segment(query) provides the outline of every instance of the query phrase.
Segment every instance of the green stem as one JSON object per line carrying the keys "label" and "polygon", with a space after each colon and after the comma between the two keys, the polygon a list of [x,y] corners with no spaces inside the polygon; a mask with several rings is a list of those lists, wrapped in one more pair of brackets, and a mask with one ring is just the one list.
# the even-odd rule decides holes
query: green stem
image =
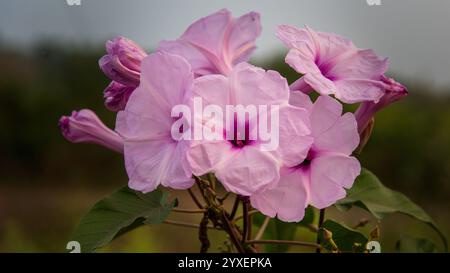
{"label": "green stem", "polygon": [[[325,208],[320,210],[319,220],[318,227],[317,239],[316,240],[317,245],[319,245],[320,247],[320,237],[324,220],[325,218]],[[319,246],[316,250],[316,253],[321,253],[321,247],[319,249]]]}

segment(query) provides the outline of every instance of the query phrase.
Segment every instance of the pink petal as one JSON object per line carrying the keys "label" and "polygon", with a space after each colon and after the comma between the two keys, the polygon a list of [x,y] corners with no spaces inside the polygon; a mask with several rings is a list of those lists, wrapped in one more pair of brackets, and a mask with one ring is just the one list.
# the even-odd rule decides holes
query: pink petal
{"label": "pink petal", "polygon": [[250,198],[252,206],[260,211],[265,215],[272,217],[278,216],[279,219],[286,222],[297,222],[303,219],[304,215],[309,199],[308,181],[304,179],[303,174],[298,170],[283,168],[280,172],[280,182],[273,188],[269,189],[253,194]]}
{"label": "pink petal", "polygon": [[309,136],[310,132],[309,116],[308,112],[304,109],[291,106],[280,108],[279,131],[279,136],[280,138],[278,150],[283,160],[283,165],[289,167],[293,167],[298,165],[304,161],[313,142],[313,138]]}
{"label": "pink petal", "polygon": [[231,92],[232,92],[228,78],[222,75],[208,75],[195,79],[193,89],[194,96],[201,97],[203,102],[203,106],[214,104],[220,106],[225,112],[225,108],[230,102]]}
{"label": "pink petal", "polygon": [[303,74],[312,73],[321,73],[320,69],[316,66],[314,52],[311,51],[308,44],[304,42],[300,45],[290,50],[289,51],[285,59],[285,62],[290,65],[293,69],[299,73]]}
{"label": "pink petal", "polygon": [[185,58],[191,64],[192,68],[197,76],[201,76],[211,74],[215,74],[219,72],[212,62],[200,51],[195,47],[188,42],[179,40],[173,41],[168,41],[164,40],[159,43],[157,49],[158,52],[167,52],[181,56]]}
{"label": "pink petal", "polygon": [[256,147],[249,146],[235,151],[231,157],[218,168],[215,173],[217,178],[221,181],[226,190],[238,194],[245,196],[249,196],[268,185],[279,182],[279,163],[270,153],[262,152]]}
{"label": "pink petal", "polygon": [[232,145],[227,141],[193,141],[187,152],[186,158],[191,171],[195,175],[199,176],[207,173],[212,172],[216,169],[220,168],[222,163],[230,159],[233,155],[232,151],[233,149]]}
{"label": "pink petal", "polygon": [[357,123],[355,118],[352,113],[346,113],[341,117],[329,128],[325,132],[321,134],[316,136],[314,140],[314,145],[315,149],[322,151],[329,151],[341,153],[344,155],[350,155],[357,147],[359,143],[359,136],[357,128]]}
{"label": "pink petal", "polygon": [[191,24],[181,37],[181,39],[189,42],[203,48],[216,55],[219,55],[223,45],[223,38],[228,27],[232,20],[231,14],[227,9],[223,9],[219,11],[208,16],[202,18]]}
{"label": "pink petal", "polygon": [[346,103],[353,103],[365,101],[371,101],[378,102],[384,94],[384,87],[381,81],[368,80],[360,79],[343,79],[335,82],[336,86],[337,86],[336,97],[337,98]]}
{"label": "pink petal", "polygon": [[166,177],[168,165],[170,163],[171,155],[175,149],[175,145],[163,140],[157,141],[135,142],[130,144],[125,142],[124,156],[125,154],[125,165],[129,178],[129,185],[132,189],[146,193],[154,190],[162,181]]}
{"label": "pink petal", "polygon": [[337,61],[336,63],[327,75],[333,76],[335,78],[340,79],[342,78],[374,80],[380,80],[382,75],[385,73],[388,67],[388,62],[387,58],[383,58],[377,55],[373,50],[369,49],[363,50],[355,50],[348,53]]}
{"label": "pink petal", "polygon": [[306,30],[298,28],[293,26],[287,25],[279,25],[276,29],[276,36],[287,46],[291,48],[292,48],[296,47],[297,43],[295,42],[308,42],[309,40],[309,36]]}
{"label": "pink petal", "polygon": [[361,169],[359,163],[355,158],[346,156],[339,156],[336,155],[332,156],[328,156],[318,157],[312,160],[310,168],[311,170],[311,180],[310,184],[311,190],[311,204],[315,207],[320,209],[325,208],[333,204],[337,201],[345,197],[346,193],[344,188],[350,188],[356,178],[359,174]]}
{"label": "pink petal", "polygon": [[166,53],[157,52],[150,55],[142,61],[141,86],[147,90],[147,92],[156,92],[155,97],[161,98],[156,102],[147,102],[152,104],[159,103],[164,104],[168,108],[169,114],[173,106],[185,102],[188,95],[190,95],[191,90],[190,90],[193,80],[193,75],[190,64],[183,58],[179,56]]}
{"label": "pink petal", "polygon": [[287,103],[289,98],[289,87],[286,79],[281,76],[277,71],[266,71],[262,69],[246,63],[240,63],[232,70],[231,81],[233,84],[233,89],[235,100],[233,103],[237,104],[241,104],[245,106],[250,105],[279,105]]}
{"label": "pink petal", "polygon": [[178,142],[167,167],[167,171],[165,179],[161,179],[161,184],[166,187],[169,187],[175,189],[188,189],[194,184],[194,180],[191,178],[192,174],[186,163],[186,154],[188,147],[186,140],[181,142]]}
{"label": "pink petal", "polygon": [[335,83],[320,73],[309,73],[303,76],[303,77],[306,83],[309,85],[320,94],[323,95],[328,95],[336,93],[336,87]]}
{"label": "pink petal", "polygon": [[311,111],[310,118],[312,131],[312,135],[316,138],[322,134],[332,126],[336,123],[336,122],[341,116],[342,110],[342,106],[339,102],[332,98],[328,96],[321,96],[317,98]]}
{"label": "pink petal", "polygon": [[152,107],[148,107],[149,102],[155,101],[152,96],[152,94],[144,89],[138,88],[133,94],[130,99],[126,110],[118,112],[116,120],[116,125],[115,129],[124,139],[137,141],[142,140],[150,140],[167,139],[171,137],[171,126],[172,126],[170,114],[166,109],[161,109],[161,104],[155,103]]}
{"label": "pink petal", "polygon": [[289,103],[294,106],[298,107],[303,108],[310,112],[312,110],[313,104],[309,96],[301,92],[295,91],[291,91],[290,94]]}
{"label": "pink petal", "polygon": [[228,54],[231,58],[234,64],[236,64],[243,61],[247,61],[249,56],[255,49],[254,42],[261,33],[261,28],[260,17],[259,13],[254,12],[250,12],[234,20],[231,29],[227,42],[228,46]]}

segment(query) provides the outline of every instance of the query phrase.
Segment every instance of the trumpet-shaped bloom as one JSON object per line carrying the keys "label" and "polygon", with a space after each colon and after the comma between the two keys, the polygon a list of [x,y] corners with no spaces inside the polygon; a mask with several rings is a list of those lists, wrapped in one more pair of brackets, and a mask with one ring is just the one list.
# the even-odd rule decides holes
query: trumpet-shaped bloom
{"label": "trumpet-shaped bloom", "polygon": [[296,166],[282,167],[280,181],[276,186],[262,190],[250,197],[252,206],[258,209],[266,215],[273,217],[277,215],[279,219],[289,222],[298,221],[303,218],[306,206],[310,204],[319,209],[327,207],[333,204],[338,200],[345,197],[346,192],[343,188],[350,188],[360,172],[360,165],[357,159],[350,155],[358,145],[359,139],[356,120],[352,113],[342,114],[342,105],[330,97],[321,95],[313,105],[307,95],[297,92],[291,96],[291,103],[309,109],[311,126],[311,135],[313,143],[304,161],[298,161]]}
{"label": "trumpet-shaped bloom", "polygon": [[98,144],[120,153],[123,153],[123,140],[117,133],[105,126],[103,123],[94,112],[88,109],[83,109],[79,111],[73,111],[70,116],[62,116],[59,121],[59,126],[64,137],[71,142],[76,143],[93,143]]}
{"label": "trumpet-shaped bloom", "polygon": [[[210,75],[195,79],[193,90],[194,96],[201,96],[205,105],[218,105],[225,113],[227,105],[240,106],[264,105],[270,110],[266,113],[258,112],[248,115],[247,119],[240,119],[231,114],[225,115],[234,119],[233,126],[218,128],[216,133],[223,136],[213,140],[205,140],[193,141],[187,153],[187,160],[194,175],[201,175],[213,172],[227,190],[243,196],[248,196],[265,187],[278,183],[280,166],[284,157],[289,162],[301,162],[306,156],[312,140],[308,135],[310,133],[306,110],[294,107],[288,106],[289,88],[286,80],[274,71],[266,71],[246,63],[241,63],[234,68],[228,77],[221,75]],[[270,150],[263,148],[267,141],[257,132],[264,121],[272,118],[275,113],[271,110],[273,105],[278,110],[279,118],[271,127],[272,132],[279,129],[278,149]],[[212,120],[200,120],[201,125],[208,126]],[[238,130],[245,127],[245,132]],[[218,120],[225,125],[226,121]],[[277,137],[275,132],[272,136]]]}
{"label": "trumpet-shaped bloom", "polygon": [[141,62],[147,55],[143,49],[134,42],[124,37],[118,37],[107,42],[106,45],[107,54],[102,57],[99,61],[99,65],[101,69],[112,81],[110,85],[104,90],[105,104],[107,108],[113,111],[118,111],[124,109],[130,95],[139,84],[141,69]]}
{"label": "trumpet-shaped bloom", "polygon": [[118,113],[116,124],[116,131],[124,138],[124,148],[125,164],[129,179],[129,187],[145,193],[153,191],[159,184],[176,189],[185,189],[192,186],[191,173],[187,172],[183,165],[185,161],[185,152],[188,146],[188,142],[183,140],[177,141],[172,138],[171,129],[174,120],[171,116],[172,107],[181,104],[185,104],[190,95],[193,78],[193,74],[189,63],[181,57],[165,53],[154,53],[145,58],[142,62],[142,69],[139,87],[132,93],[124,111]]}
{"label": "trumpet-shaped bloom", "polygon": [[255,49],[255,41],[261,32],[260,17],[258,13],[251,12],[238,18],[233,18],[230,12],[225,9],[222,10],[200,19],[189,26],[179,39],[172,41],[161,41],[157,50],[179,55],[187,59],[192,66],[196,76],[212,74],[228,74],[234,65],[249,59],[250,55]]}
{"label": "trumpet-shaped bloom", "polygon": [[316,32],[309,28],[302,29],[286,25],[280,25],[277,30],[277,35],[285,44],[290,49],[285,60],[289,65],[304,76],[291,85],[291,89],[302,91],[306,93],[315,90],[322,95],[328,95],[332,94],[341,101],[348,103],[355,103],[365,101],[372,101],[376,102],[384,95],[384,88],[381,79],[387,69],[387,59],[379,57],[372,49],[359,49],[349,40],[337,35],[328,33]]}

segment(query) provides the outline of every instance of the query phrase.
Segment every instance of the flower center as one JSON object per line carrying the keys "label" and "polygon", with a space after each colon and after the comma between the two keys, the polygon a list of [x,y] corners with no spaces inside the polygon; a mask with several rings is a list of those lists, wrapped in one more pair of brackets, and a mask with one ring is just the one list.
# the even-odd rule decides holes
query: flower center
{"label": "flower center", "polygon": [[[250,137],[250,128],[248,120],[244,121],[246,123],[242,122],[243,126],[240,126],[236,117],[235,116],[234,123],[234,129],[232,133],[233,135],[232,139],[227,138],[232,145],[237,148],[241,148],[245,146],[250,145],[253,141]],[[226,132],[226,134],[227,134],[232,132]]]}
{"label": "flower center", "polygon": [[315,152],[311,149],[310,149],[307,155],[307,156],[303,162],[296,166],[296,168],[302,168],[309,167],[312,161],[315,156]]}

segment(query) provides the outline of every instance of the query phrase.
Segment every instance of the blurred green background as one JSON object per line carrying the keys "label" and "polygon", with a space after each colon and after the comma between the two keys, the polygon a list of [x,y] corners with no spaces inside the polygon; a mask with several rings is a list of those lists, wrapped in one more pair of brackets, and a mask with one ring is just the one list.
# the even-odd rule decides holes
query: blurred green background
{"label": "blurred green background", "polygon": [[[115,114],[103,108],[102,90],[109,82],[98,68],[97,60],[103,55],[103,49],[80,45],[74,48],[54,41],[40,42],[26,53],[0,44],[0,142],[2,146],[0,154],[0,252],[62,252],[80,218],[100,198],[127,183],[122,156],[98,146],[86,144],[70,144],[61,136],[57,123],[60,116],[82,108],[92,108],[108,126],[114,127]],[[389,187],[402,192],[424,208],[434,219],[446,235],[450,238],[450,221],[449,217],[450,197],[450,90],[437,90],[423,82],[404,82],[411,94],[403,101],[394,105],[377,115],[374,133],[361,158],[362,165],[373,171]],[[199,246],[196,229],[186,229],[172,226],[163,225],[143,227],[126,235],[101,251],[136,252],[181,251],[198,252]],[[395,241],[403,234],[411,234],[417,237],[429,237],[440,246],[439,240],[430,228],[407,217],[394,215],[381,222],[381,239],[383,251],[394,251]],[[332,210],[327,216],[346,222],[349,226],[356,224],[360,217],[368,217],[371,221],[365,231],[369,230],[377,223],[361,210],[353,209],[349,213],[342,214]],[[282,62],[284,54],[280,52],[264,62],[256,63],[266,68],[277,69],[291,81],[295,79],[295,73]],[[213,245],[210,251],[218,251],[226,237],[213,230]],[[181,207],[194,208],[184,193],[174,192],[180,199]],[[305,230],[298,229],[297,237],[303,240],[315,239]],[[199,218],[172,214],[170,218],[199,222]],[[312,251],[307,249],[291,248],[290,251]],[[396,78],[402,82],[401,74]]]}

